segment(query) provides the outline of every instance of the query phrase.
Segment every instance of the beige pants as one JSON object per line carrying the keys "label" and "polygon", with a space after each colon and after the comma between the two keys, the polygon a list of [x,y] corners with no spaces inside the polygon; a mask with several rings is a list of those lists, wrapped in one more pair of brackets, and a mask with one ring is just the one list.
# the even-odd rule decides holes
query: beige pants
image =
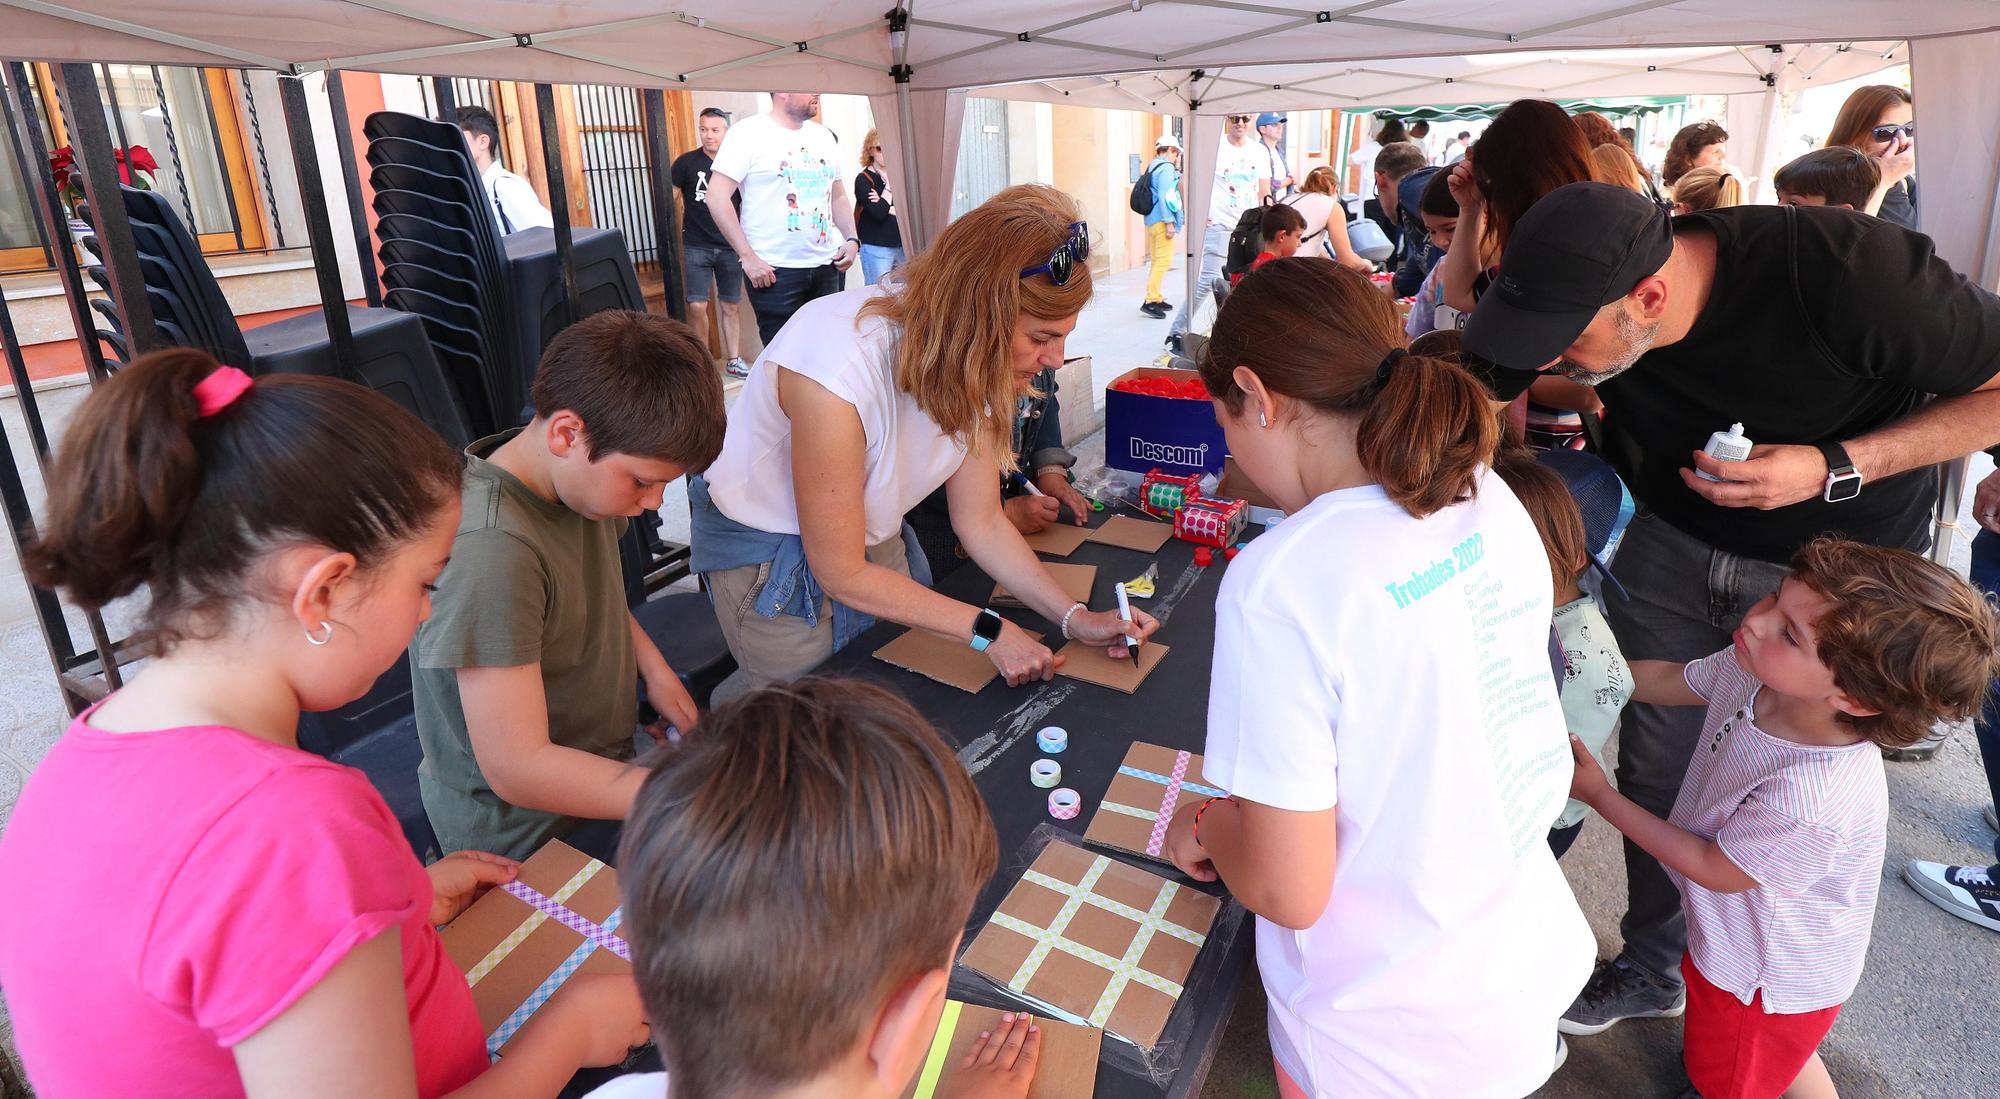
{"label": "beige pants", "polygon": [[[738,671],[716,689],[714,700],[717,704],[759,687],[799,679],[833,654],[834,631],[831,601],[823,596],[817,611],[817,626],[809,626],[804,618],[782,614],[766,619],[754,607],[770,576],[770,563],[704,574],[714,608],[730,651],[738,663]],[[871,563],[908,576],[909,571],[904,542],[900,535],[867,549],[866,556]]]}

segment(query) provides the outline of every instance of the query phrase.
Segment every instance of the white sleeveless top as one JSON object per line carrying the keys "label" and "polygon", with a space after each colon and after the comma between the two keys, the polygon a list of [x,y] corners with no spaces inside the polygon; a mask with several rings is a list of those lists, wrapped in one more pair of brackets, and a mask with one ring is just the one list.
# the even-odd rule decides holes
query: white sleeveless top
{"label": "white sleeveless top", "polygon": [[722,453],[705,473],[713,503],[728,519],[769,533],[800,534],[792,472],[791,422],[778,402],[776,364],[811,379],[857,410],[865,436],[863,496],[866,544],[873,546],[899,535],[904,514],[936,490],[963,463],[967,448],[946,434],[895,382],[895,352],[900,331],[877,316],[866,318],[856,327],[856,312],[882,288],[861,287],[813,300],[796,312],[760,356],[730,414]]}

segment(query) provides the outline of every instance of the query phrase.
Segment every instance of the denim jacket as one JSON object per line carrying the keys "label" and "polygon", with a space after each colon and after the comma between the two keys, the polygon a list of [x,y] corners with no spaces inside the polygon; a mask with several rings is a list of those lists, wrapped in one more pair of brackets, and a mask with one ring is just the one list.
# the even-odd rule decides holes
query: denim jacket
{"label": "denim jacket", "polygon": [[[688,476],[691,529],[690,569],[703,574],[752,565],[769,565],[768,577],[757,596],[754,610],[767,619],[783,614],[801,618],[812,628],[818,625],[819,604],[825,594],[812,572],[800,536],[756,530],[728,518],[714,505],[704,478]],[[875,624],[876,619],[837,602],[831,603],[836,653]],[[918,581],[929,587],[928,566],[920,552],[911,551],[910,566]],[[910,535],[906,524],[904,535],[907,544]]]}

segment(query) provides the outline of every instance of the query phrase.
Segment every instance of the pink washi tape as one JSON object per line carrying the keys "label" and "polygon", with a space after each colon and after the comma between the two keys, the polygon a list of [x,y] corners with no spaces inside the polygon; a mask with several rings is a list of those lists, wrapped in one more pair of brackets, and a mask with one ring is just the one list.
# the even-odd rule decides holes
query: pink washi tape
{"label": "pink washi tape", "polygon": [[1080,814],[1081,798],[1076,790],[1064,787],[1051,791],[1048,801],[1049,812],[1052,817],[1059,820],[1068,820],[1076,817]]}

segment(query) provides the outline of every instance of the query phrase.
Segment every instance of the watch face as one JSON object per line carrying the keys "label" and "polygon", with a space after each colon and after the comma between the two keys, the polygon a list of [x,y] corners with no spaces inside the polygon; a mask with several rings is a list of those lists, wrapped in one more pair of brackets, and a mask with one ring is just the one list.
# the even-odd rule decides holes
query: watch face
{"label": "watch face", "polygon": [[1862,479],[1858,472],[1850,472],[1845,474],[1839,474],[1829,477],[1824,497],[1828,502],[1838,502],[1852,499],[1858,496],[1862,485]]}
{"label": "watch face", "polygon": [[985,610],[975,620],[974,633],[979,638],[989,641],[997,639],[1000,634],[1003,620],[990,610]]}

